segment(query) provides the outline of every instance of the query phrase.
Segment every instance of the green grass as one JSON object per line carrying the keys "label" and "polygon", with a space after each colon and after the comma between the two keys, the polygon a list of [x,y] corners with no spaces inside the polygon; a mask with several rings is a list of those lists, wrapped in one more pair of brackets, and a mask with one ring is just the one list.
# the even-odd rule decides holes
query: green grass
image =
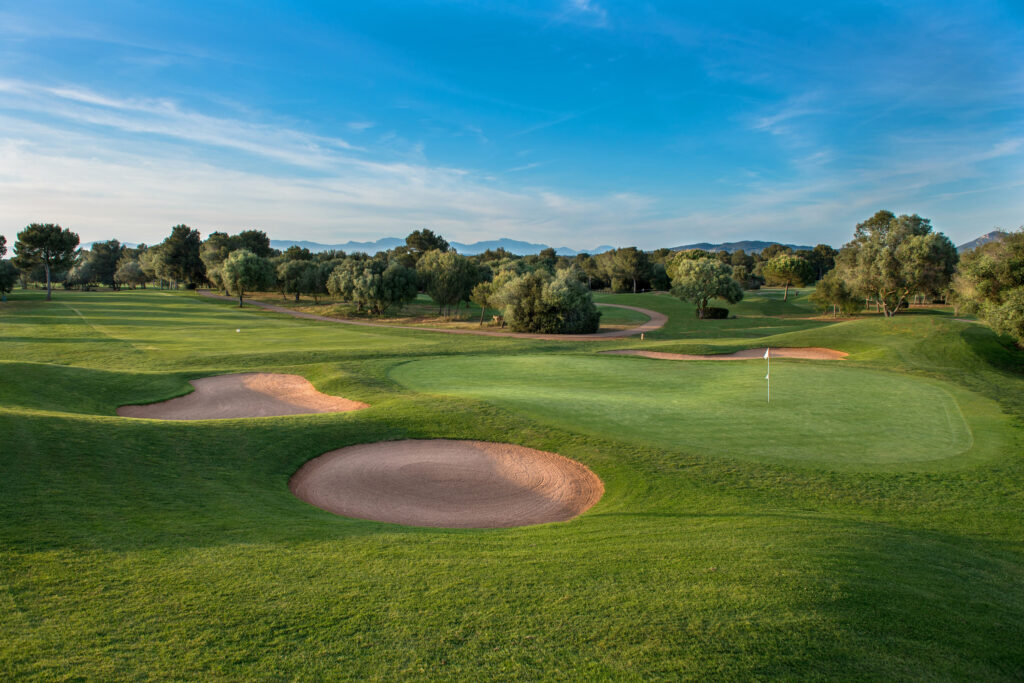
{"label": "green grass", "polygon": [[989,437],[976,444],[973,431],[997,435],[1005,433],[1004,418],[996,403],[947,384],[911,376],[820,362],[776,361],[772,378],[773,402],[767,403],[766,362],[672,362],[624,357],[521,355],[508,357],[472,356],[416,361],[396,367],[391,378],[417,391],[486,401],[559,428],[705,455],[842,467],[942,461],[945,465],[961,465],[1003,454],[1008,446],[1004,440]]}
{"label": "green grass", "polygon": [[[16,291],[0,311],[0,679],[1018,679],[1024,674],[1024,463],[1022,463],[1023,358],[983,326],[959,324],[940,314],[830,324],[772,299],[771,291],[736,320],[695,321],[690,307],[663,295],[604,295],[599,299],[666,311],[671,324],[645,341],[547,342],[315,323],[175,292],[58,293],[48,305],[40,293]],[[508,530],[420,529],[338,518],[292,498],[287,479],[306,460],[334,447],[394,438],[480,438],[554,450],[589,465],[605,482],[606,496],[586,514],[571,522]],[[371,403],[371,409],[341,414],[201,422],[126,420],[114,416],[117,405],[167,398],[188,391],[188,378],[234,371],[298,372],[322,390]],[[691,365],[594,355],[603,348],[725,349],[818,344],[851,352],[842,364],[772,363],[780,392],[789,383],[809,400],[765,406],[715,407],[763,388],[762,362]],[[805,430],[821,441],[816,465],[812,445],[798,443],[793,461],[722,452],[756,436]],[[657,416],[679,408],[709,416],[707,425],[688,423],[684,442],[629,404],[647,405]],[[865,444],[891,443],[888,463],[849,463],[857,448],[838,435],[859,435]],[[955,404],[983,453],[957,454]],[[673,377],[695,377],[707,400],[675,395]],[[875,412],[863,398],[896,398],[896,415]],[[821,406],[832,384],[859,400]],[[932,461],[913,459],[929,441],[947,457]],[[756,445],[772,456],[790,446],[767,437]],[[420,373],[425,388],[407,387],[402,373]],[[484,378],[440,392],[444,383]],[[815,410],[828,415],[829,425],[815,423]]]}

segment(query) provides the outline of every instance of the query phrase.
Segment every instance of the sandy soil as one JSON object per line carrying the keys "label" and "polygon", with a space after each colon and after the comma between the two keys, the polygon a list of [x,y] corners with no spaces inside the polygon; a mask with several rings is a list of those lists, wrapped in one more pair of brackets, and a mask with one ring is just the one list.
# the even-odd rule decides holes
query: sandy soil
{"label": "sandy soil", "polygon": [[367,404],[321,393],[306,379],[298,375],[267,373],[244,373],[208,377],[190,381],[195,390],[188,395],[153,404],[123,406],[117,409],[117,414],[124,417],[175,420],[194,420],[242,418],[351,411],[369,407]]}
{"label": "sandy soil", "polygon": [[[721,361],[754,359],[763,358],[765,351],[764,347],[753,349],[748,349],[726,354],[701,355],[697,354],[683,354],[637,350],[613,350],[601,352],[610,354],[639,356],[656,359],[673,360],[706,360]],[[831,349],[818,347],[790,348],[783,347],[777,348],[772,347],[770,354],[770,358],[791,358],[817,360],[837,360],[847,357],[848,353]]]}
{"label": "sandy soil", "polygon": [[[294,310],[286,307],[255,300],[246,300],[246,305],[254,306],[299,318],[361,326],[419,330],[455,334],[465,334],[486,336],[568,341],[595,340],[624,337],[650,332],[662,328],[667,322],[667,316],[656,311],[626,305],[600,303],[596,305],[636,311],[648,316],[649,320],[637,326],[583,335],[540,334],[505,332],[482,329],[448,328],[437,328],[422,326],[400,325],[330,317]],[[200,295],[216,299],[237,302],[237,298],[220,295],[206,290],[196,290]]]}
{"label": "sandy soil", "polygon": [[587,510],[602,497],[604,490],[601,480],[582,464],[559,455],[509,444],[438,439],[434,440],[406,440],[357,445],[325,453],[302,466],[288,483],[295,496],[326,511],[348,517],[417,526],[460,528],[487,528],[510,527],[570,520]]}

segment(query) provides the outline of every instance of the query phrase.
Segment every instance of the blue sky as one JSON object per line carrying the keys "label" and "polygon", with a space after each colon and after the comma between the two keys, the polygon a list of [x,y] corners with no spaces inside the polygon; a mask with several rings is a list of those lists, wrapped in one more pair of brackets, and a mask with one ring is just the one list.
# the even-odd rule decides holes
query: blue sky
{"label": "blue sky", "polygon": [[570,0],[543,3],[467,2],[13,2],[0,0],[0,232],[11,235],[30,221],[60,222],[88,239],[156,242],[182,221],[203,231],[263,228],[274,238],[332,242],[400,235],[424,226],[462,242],[506,236],[581,249],[606,243],[651,248],[700,241],[759,239],[842,245],[857,223],[880,209],[922,214],[959,244],[997,226],[1016,229],[1024,220],[1024,4],[1018,2],[655,3]]}

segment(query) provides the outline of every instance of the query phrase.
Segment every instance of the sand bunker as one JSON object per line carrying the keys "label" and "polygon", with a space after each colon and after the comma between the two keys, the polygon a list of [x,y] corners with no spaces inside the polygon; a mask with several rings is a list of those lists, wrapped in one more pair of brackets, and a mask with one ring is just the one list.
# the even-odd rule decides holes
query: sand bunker
{"label": "sand bunker", "polygon": [[126,417],[171,420],[196,420],[242,418],[351,411],[369,407],[367,404],[321,393],[306,379],[298,375],[267,373],[243,373],[208,377],[190,381],[195,390],[188,395],[153,404],[123,406],[117,409],[117,414]]}
{"label": "sand bunker", "polygon": [[603,495],[603,483],[586,466],[562,456],[514,445],[474,441],[440,440],[407,440],[358,445],[328,452],[304,464],[288,483],[295,496],[319,508],[348,517],[417,526],[461,528],[490,528],[519,526],[570,520],[593,506]]}
{"label": "sand bunker", "polygon": [[[718,361],[741,360],[763,358],[766,349],[762,348],[748,349],[726,354],[683,354],[637,350],[614,350],[602,352],[608,354],[640,356],[649,358],[671,360],[709,360]],[[770,358],[791,358],[817,360],[837,360],[846,357],[848,353],[831,349],[818,347],[788,348],[784,347],[776,348],[772,347],[770,354]]]}

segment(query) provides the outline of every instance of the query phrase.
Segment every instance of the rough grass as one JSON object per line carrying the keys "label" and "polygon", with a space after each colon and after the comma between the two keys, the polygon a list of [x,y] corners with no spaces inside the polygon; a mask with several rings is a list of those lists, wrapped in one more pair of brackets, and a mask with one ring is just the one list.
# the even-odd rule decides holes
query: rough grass
{"label": "rough grass", "polygon": [[[971,401],[984,413],[994,400],[1009,417],[974,430],[975,441],[998,445],[989,457],[954,465],[900,462],[887,468],[822,468],[740,459],[653,438],[633,427],[616,430],[572,418],[567,407],[557,417],[479,397],[421,393],[391,380],[398,366],[493,358],[496,373],[522,363],[609,372],[624,400],[642,400],[651,383],[629,384],[626,376],[681,372],[648,360],[592,356],[600,349],[641,346],[639,340],[578,343],[466,337],[412,330],[380,330],[300,320],[180,294],[154,292],[56,293],[52,304],[19,290],[0,316],[0,678],[33,680],[386,679],[922,679],[1018,680],[1024,673],[1024,479],[1020,439],[1024,402],[1020,356],[980,325],[962,325],[934,315],[830,324],[798,317],[695,322],[686,306],[658,294],[607,298],[670,312],[671,326],[645,347],[728,350],[757,345],[821,345],[851,351],[840,381],[853,392],[878,382],[906,389],[915,419],[932,420],[920,392],[947,388],[974,428]],[[286,480],[302,462],[329,449],[372,440],[431,437],[492,439],[557,451],[587,464],[605,481],[606,495],[589,513],[569,523],[486,531],[407,528],[335,517],[292,498]],[[357,413],[186,423],[118,419],[115,407],[182,394],[193,377],[242,370],[296,371],[324,391],[368,402],[373,407]],[[727,412],[716,418],[721,442],[769,428],[771,420],[736,420]],[[692,372],[733,382],[742,367],[721,364]],[[801,388],[810,390],[803,376],[822,364],[791,363]],[[551,377],[548,388],[558,392],[569,379]],[[823,452],[834,446],[822,429]],[[864,417],[851,405],[850,421]]]}

